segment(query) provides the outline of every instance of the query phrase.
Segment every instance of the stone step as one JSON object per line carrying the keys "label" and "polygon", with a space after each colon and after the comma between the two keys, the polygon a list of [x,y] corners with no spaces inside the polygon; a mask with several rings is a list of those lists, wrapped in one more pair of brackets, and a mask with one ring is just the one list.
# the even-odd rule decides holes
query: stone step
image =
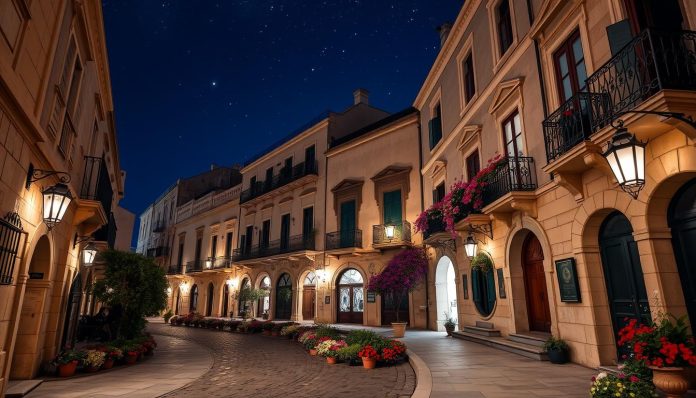
{"label": "stone step", "polygon": [[487,336],[492,337],[501,335],[499,330],[495,329],[478,327],[479,326],[465,326],[462,331],[483,336]]}
{"label": "stone step", "polygon": [[497,336],[485,336],[478,334],[470,333],[466,331],[461,331],[459,332],[453,332],[453,337],[481,344],[505,351],[523,356],[532,359],[543,361],[547,361],[548,359],[547,353],[539,347],[510,340],[506,338]]}
{"label": "stone step", "polygon": [[35,379],[31,380],[13,380],[9,381],[8,386],[5,397],[8,398],[15,398],[24,397],[41,384],[44,380]]}
{"label": "stone step", "polygon": [[538,347],[542,347],[547,339],[541,336],[543,335],[519,334],[510,334],[507,339],[520,343]]}
{"label": "stone step", "polygon": [[494,329],[494,325],[492,322],[482,321],[477,320],[476,323],[476,327],[481,328],[490,329]]}

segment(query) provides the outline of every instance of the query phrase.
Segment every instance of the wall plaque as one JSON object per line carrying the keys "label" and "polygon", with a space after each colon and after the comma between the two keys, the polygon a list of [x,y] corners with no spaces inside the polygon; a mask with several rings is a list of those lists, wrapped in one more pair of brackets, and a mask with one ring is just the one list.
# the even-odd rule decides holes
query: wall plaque
{"label": "wall plaque", "polygon": [[324,303],[326,304],[330,304],[330,296],[326,295],[328,296],[325,296],[325,298]]}
{"label": "wall plaque", "polygon": [[498,282],[499,297],[502,298],[506,298],[506,293],[504,281],[503,270],[502,268],[497,268],[496,271]]}
{"label": "wall plaque", "polygon": [[376,301],[376,293],[374,292],[368,291],[367,294],[367,302],[370,303],[375,303]]}
{"label": "wall plaque", "polygon": [[468,276],[465,274],[462,275],[462,280],[463,298],[465,299],[469,299],[468,284]]}
{"label": "wall plaque", "polygon": [[29,275],[29,279],[43,279],[44,275],[44,273],[42,272],[30,272]]}
{"label": "wall plaque", "polygon": [[561,300],[563,302],[579,302],[581,301],[575,262],[574,258],[570,258],[566,259],[558,260],[555,263],[558,282]]}

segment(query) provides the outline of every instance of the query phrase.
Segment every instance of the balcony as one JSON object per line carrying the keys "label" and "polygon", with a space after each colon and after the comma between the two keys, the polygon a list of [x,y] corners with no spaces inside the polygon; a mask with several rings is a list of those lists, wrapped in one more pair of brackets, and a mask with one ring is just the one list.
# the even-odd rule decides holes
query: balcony
{"label": "balcony", "polygon": [[109,175],[104,159],[100,157],[84,156],[84,167],[82,184],[80,185],[79,198],[77,201],[78,206],[75,218],[75,224],[87,224],[81,233],[86,235],[90,234],[108,222],[108,216],[111,211],[113,192]]}
{"label": "balcony", "polygon": [[154,258],[166,256],[169,254],[169,248],[165,246],[158,246],[153,248],[149,248],[147,251],[147,257]]}
{"label": "balcony", "polygon": [[186,263],[186,272],[187,274],[204,271],[203,270],[203,261],[199,259],[195,259],[197,260],[193,260]]}
{"label": "balcony", "polygon": [[117,228],[115,220],[113,213],[110,213],[107,224],[104,225],[94,232],[93,237],[96,242],[105,242],[109,249],[114,249],[115,242],[117,233]]}
{"label": "balcony", "polygon": [[311,250],[315,250],[315,240],[313,235],[294,235],[285,240],[278,240],[272,241],[267,244],[258,244],[246,249],[235,249],[233,255],[233,261],[241,261],[267,257],[296,252]]}
{"label": "balcony", "polygon": [[183,273],[183,266],[181,265],[170,265],[167,270],[167,275],[182,275]]}
{"label": "balcony", "polygon": [[357,248],[362,248],[362,231],[358,229],[353,230],[344,230],[335,232],[327,233],[325,240],[325,246],[326,250],[348,249]]}
{"label": "balcony", "polygon": [[531,157],[523,157],[507,157],[503,159],[497,168],[493,171],[487,184],[483,190],[483,212],[487,214],[520,210],[530,212],[535,200],[534,193],[537,187],[534,159]]}
{"label": "balcony", "polygon": [[[219,269],[230,268],[232,264],[232,258],[228,256],[220,256],[222,257],[213,258],[209,258],[208,261],[210,261],[210,269]],[[206,266],[207,268],[207,264],[206,262]]]}
{"label": "balcony", "polygon": [[275,175],[268,181],[261,181],[257,182],[248,189],[241,192],[240,203],[244,203],[303,178],[303,177],[318,174],[318,162],[316,161],[309,163],[303,162],[298,164],[291,168],[282,168],[279,173]]}
{"label": "balcony", "polygon": [[[378,248],[382,248],[398,246],[411,245],[411,225],[408,221],[403,221],[399,224],[393,225],[373,225],[373,247]],[[389,228],[393,228],[393,236],[389,237]]]}

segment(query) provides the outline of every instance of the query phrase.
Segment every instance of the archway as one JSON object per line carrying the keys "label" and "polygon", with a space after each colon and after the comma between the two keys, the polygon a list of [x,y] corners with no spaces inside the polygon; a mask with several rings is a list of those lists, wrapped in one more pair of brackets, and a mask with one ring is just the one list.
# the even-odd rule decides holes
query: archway
{"label": "archway", "polygon": [[445,331],[444,325],[446,318],[450,317],[454,319],[457,324],[458,314],[456,283],[456,276],[454,266],[450,258],[446,256],[442,256],[439,260],[436,266],[435,275],[435,286],[437,313],[437,331]]}
{"label": "archway", "polygon": [[222,308],[222,312],[221,316],[224,317],[228,317],[229,315],[229,287],[227,283],[223,284]]}
{"label": "archway", "polygon": [[207,300],[206,311],[206,316],[211,316],[212,314],[213,305],[214,291],[214,287],[212,282],[211,281],[208,285],[206,300]]}
{"label": "archway", "polygon": [[676,194],[670,204],[668,214],[668,221],[672,234],[672,244],[676,261],[688,314],[693,331],[696,326],[696,266],[696,230],[696,178],[684,185]]}
{"label": "archway", "polygon": [[28,272],[32,277],[27,281],[17,330],[17,334],[12,361],[10,367],[10,377],[14,379],[30,379],[36,375],[42,360],[48,307],[47,302],[51,284],[49,280],[51,268],[51,249],[48,237],[44,235],[39,238],[32,254]]}
{"label": "archway", "polygon": [[278,281],[276,288],[275,313],[275,319],[290,319],[292,314],[292,287],[290,275],[286,273],[282,273]]}
{"label": "archway", "polygon": [[363,286],[364,280],[359,271],[353,268],[347,268],[339,277],[337,287],[337,304],[338,308],[337,317],[337,322],[342,323],[363,323],[364,303],[364,288]]}
{"label": "archway", "polygon": [[196,312],[198,304],[198,295],[199,293],[197,284],[194,284],[191,289],[189,305],[189,311],[192,312]]}
{"label": "archway", "polygon": [[302,308],[302,316],[303,320],[313,320],[315,316],[316,296],[316,276],[314,271],[308,272],[303,281]]}
{"label": "archway", "polygon": [[[238,294],[238,316],[245,318],[249,315],[249,302],[245,301],[242,301],[242,294]],[[245,277],[242,281],[241,285],[240,292],[246,289],[247,290],[251,289],[251,282],[249,278]]]}
{"label": "archway", "polygon": [[74,346],[77,336],[77,331],[80,312],[80,306],[82,294],[82,284],[81,275],[79,272],[73,279],[70,290],[66,310],[66,314],[64,322],[64,327],[62,343],[62,348],[67,345]]}
{"label": "archway", "polygon": [[[627,324],[627,319],[635,318],[649,323],[651,317],[648,299],[636,242],[633,237],[633,230],[631,224],[624,214],[618,211],[614,211],[608,215],[601,225],[599,233],[599,243],[603,269],[608,298],[615,341],[619,342],[618,331]],[[617,347],[618,357],[625,353],[623,347]]]}
{"label": "archway", "polygon": [[544,258],[542,247],[540,241],[533,233],[529,233],[525,239],[522,248],[522,264],[524,280],[528,319],[530,331],[534,331],[550,333],[551,329],[551,316],[550,312],[546,281],[543,264]]}
{"label": "archway", "polygon": [[[263,297],[259,298],[257,305],[257,316],[265,319],[268,318],[270,309],[270,295],[268,294]],[[264,290],[270,293],[271,287],[271,281],[270,277],[266,275],[262,279],[259,284],[259,289]]]}

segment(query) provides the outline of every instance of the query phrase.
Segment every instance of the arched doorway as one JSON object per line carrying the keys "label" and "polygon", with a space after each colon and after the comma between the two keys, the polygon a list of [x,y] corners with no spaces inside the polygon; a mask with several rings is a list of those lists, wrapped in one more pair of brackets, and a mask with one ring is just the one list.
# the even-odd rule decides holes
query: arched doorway
{"label": "arched doorway", "polygon": [[199,293],[197,284],[194,284],[191,289],[189,307],[189,311],[191,312],[195,312],[197,308],[198,300],[198,295]]}
{"label": "arched doorway", "polygon": [[277,284],[276,289],[275,312],[275,319],[290,319],[292,311],[292,288],[290,275],[284,272],[280,277]]}
{"label": "arched doorway", "polygon": [[310,271],[305,277],[303,281],[303,289],[302,310],[302,314],[303,320],[313,320],[315,316],[316,296],[316,292],[315,288],[316,284],[316,276],[314,272]]}
{"label": "arched doorway", "polygon": [[364,297],[363,278],[359,271],[350,267],[342,273],[338,279],[337,294],[337,304],[338,308],[337,317],[337,322],[342,323],[363,323],[364,301]]}
{"label": "arched doorway", "polygon": [[668,221],[672,234],[672,242],[685,300],[692,330],[696,327],[696,266],[696,212],[696,178],[682,187],[673,198],[668,211]]}
{"label": "arched doorway", "polygon": [[[259,298],[257,306],[257,316],[267,319],[269,314],[270,306],[270,297],[268,294],[263,297]],[[264,276],[259,285],[259,289],[264,290],[270,293],[271,285],[271,280],[269,276]]]}
{"label": "arched doorway", "polygon": [[77,331],[80,312],[80,306],[82,294],[82,284],[81,275],[79,272],[73,279],[71,286],[67,304],[62,343],[62,348],[67,345],[74,346],[74,344],[77,339]]}
{"label": "arched doorway", "polygon": [[211,316],[212,314],[213,305],[214,291],[214,287],[212,281],[208,286],[206,300],[207,300],[206,311],[206,316]]}
{"label": "arched doorway", "polygon": [[40,237],[34,249],[29,267],[29,273],[33,277],[27,281],[17,331],[17,335],[10,370],[10,377],[14,379],[29,379],[35,376],[43,359],[43,349],[45,345],[45,327],[48,307],[51,264],[51,250],[49,238],[45,235]]}
{"label": "arched doorway", "polygon": [[436,267],[435,284],[437,315],[437,331],[445,331],[444,324],[447,317],[452,317],[457,324],[458,314],[456,283],[456,277],[453,263],[449,257],[444,256],[439,259]]}
{"label": "arched doorway", "polygon": [[[238,294],[238,316],[245,318],[249,315],[249,302],[245,301],[242,301],[242,294]],[[251,289],[251,283],[250,279],[245,277],[242,282],[240,292],[246,289],[247,290]]]}
{"label": "arched doorway", "polygon": [[525,239],[522,250],[522,262],[529,327],[529,331],[550,332],[551,319],[545,274],[543,263],[544,257],[542,247],[540,241],[533,233],[529,233]]}
{"label": "arched doorway", "polygon": [[222,312],[221,316],[224,317],[228,317],[229,315],[229,287],[227,283],[223,284],[222,308]]}
{"label": "arched doorway", "polygon": [[496,302],[496,296],[493,269],[492,267],[483,272],[479,267],[471,270],[472,297],[475,307],[479,314],[484,317],[488,317],[494,310]]}
{"label": "arched doorway", "polygon": [[[632,227],[625,215],[620,212],[616,211],[607,216],[600,228],[599,235],[599,243],[603,269],[615,339],[618,343],[618,332],[626,323],[626,319],[635,318],[647,322],[651,318],[649,304],[636,242],[633,237]],[[623,347],[618,347],[619,358],[623,353]]]}
{"label": "arched doorway", "polygon": [[181,291],[180,287],[177,287],[175,303],[175,313],[176,315],[180,314],[180,299]]}

